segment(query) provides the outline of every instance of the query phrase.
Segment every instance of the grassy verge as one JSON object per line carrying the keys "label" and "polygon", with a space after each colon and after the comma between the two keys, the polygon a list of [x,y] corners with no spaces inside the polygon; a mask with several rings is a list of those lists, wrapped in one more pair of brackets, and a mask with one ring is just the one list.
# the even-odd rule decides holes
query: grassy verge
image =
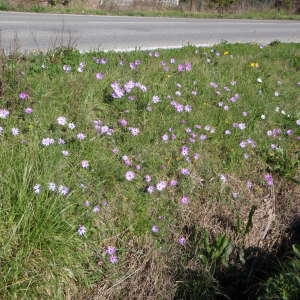
{"label": "grassy verge", "polygon": [[153,298],[158,299],[213,299],[246,295],[250,300],[257,296],[258,281],[264,281],[275,260],[275,255],[290,223],[299,207],[299,155],[300,121],[299,44],[282,44],[274,42],[270,46],[221,44],[213,48],[189,48],[148,52],[81,54],[73,49],[57,49],[46,54],[34,53],[25,57],[17,53],[1,57],[0,118],[1,161],[0,170],[0,249],[1,298],[54,298],[75,297],[117,299]]}
{"label": "grassy verge", "polygon": [[132,16],[159,17],[198,18],[216,18],[247,19],[272,19],[295,20],[300,20],[300,14],[295,14],[283,9],[279,12],[275,9],[263,10],[254,10],[256,9],[240,12],[228,13],[220,14],[214,11],[208,12],[202,11],[198,12],[194,12],[177,9],[147,9],[143,10],[127,9],[92,9],[77,7],[50,7],[37,5],[27,6],[20,5],[18,6],[12,5],[0,0],[0,11],[9,11],[47,13],[77,14],[98,15]]}

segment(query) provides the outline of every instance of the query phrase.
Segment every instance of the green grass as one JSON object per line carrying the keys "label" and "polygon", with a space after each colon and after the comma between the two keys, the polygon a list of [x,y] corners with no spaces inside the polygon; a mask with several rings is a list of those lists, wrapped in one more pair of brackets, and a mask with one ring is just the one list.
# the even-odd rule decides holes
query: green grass
{"label": "green grass", "polygon": [[[0,118],[1,133],[0,166],[0,273],[1,277],[0,298],[51,299],[97,295],[108,299],[146,297],[164,299],[173,296],[178,299],[214,299],[228,293],[220,278],[226,276],[226,270],[231,266],[244,265],[252,256],[251,248],[259,247],[268,253],[273,245],[278,245],[288,223],[287,218],[296,207],[299,188],[299,144],[300,128],[295,122],[300,119],[299,103],[299,44],[283,44],[275,42],[263,48],[253,44],[222,44],[212,48],[186,47],[182,49],[159,51],[159,57],[138,51],[127,53],[91,53],[83,54],[71,49],[57,49],[45,54],[35,53],[25,56],[17,53],[1,57],[0,109],[6,109],[11,114],[6,118]],[[122,86],[130,80],[143,84],[147,91],[137,87],[119,99],[113,98],[111,84],[116,81]],[[153,193],[147,192],[147,186],[176,179],[178,184]],[[112,135],[99,134],[95,128],[95,120],[100,120],[113,131]],[[50,182],[70,188],[67,196],[48,189]],[[276,217],[271,229],[263,238],[270,210],[275,208]],[[105,252],[108,246],[115,246],[118,263],[112,264]],[[192,112],[177,112],[171,104],[174,100],[178,103],[191,106]],[[62,115],[76,125],[74,129],[59,125],[56,119]],[[178,72],[177,65],[191,63],[191,71]],[[265,174],[273,174],[274,185],[268,186],[264,178]],[[278,128],[282,131],[275,137],[268,137],[266,131]],[[124,176],[129,169],[137,175],[132,181],[127,181]],[[189,161],[181,153],[181,146],[189,146]],[[48,146],[41,145],[44,138],[53,138],[56,142]],[[239,144],[250,138],[256,141],[243,149]],[[182,196],[189,196],[190,202],[186,205],[179,203]],[[76,232],[81,225],[86,227],[86,234],[81,236]],[[233,123],[245,123],[245,130],[233,128]],[[140,133],[134,137],[130,132],[130,127],[139,128]],[[129,62],[140,61],[135,70],[130,69]],[[11,133],[11,128],[18,128],[21,132],[14,137]],[[178,243],[179,236],[187,239],[184,247]],[[228,99],[237,94],[241,96],[233,104]],[[191,171],[189,176],[181,175],[182,167]],[[122,158],[128,156],[132,166],[126,166]],[[124,128],[118,124],[122,118],[129,122]],[[18,99],[21,92],[29,94],[26,100]],[[40,193],[33,192],[36,184],[42,185]],[[84,159],[89,162],[89,168],[83,168],[81,163]],[[77,133],[84,133],[86,137],[83,141],[77,138]],[[71,72],[64,72],[63,65],[71,65]],[[97,80],[95,75],[100,72],[104,74],[104,79]],[[23,112],[28,106],[34,110],[30,115]],[[106,58],[106,64],[96,63],[96,59]],[[152,177],[151,184],[144,181],[146,174]],[[153,224],[159,227],[158,234],[151,231]],[[153,104],[152,99],[156,94],[161,101]],[[161,141],[164,134],[170,136],[167,142]],[[82,72],[76,71],[81,62],[84,66]],[[62,156],[63,149],[69,151],[69,156]],[[278,150],[271,149],[270,144],[277,144]],[[218,83],[218,88],[211,87],[210,82]],[[200,141],[200,135],[208,136],[205,141]],[[248,181],[252,181],[252,189],[246,187]],[[61,137],[66,144],[57,144]],[[226,177],[226,182],[222,182],[221,173]],[[194,159],[194,154],[199,154],[199,160]],[[100,212],[92,211],[99,206]]]}
{"label": "green grass", "polygon": [[7,11],[20,11],[42,13],[51,13],[74,14],[101,15],[131,16],[159,17],[194,18],[225,18],[238,19],[267,19],[300,20],[300,15],[289,11],[285,9],[281,9],[279,13],[277,9],[251,9],[243,11],[231,12],[225,12],[221,14],[217,11],[212,10],[210,11],[199,11],[195,12],[179,9],[152,9],[136,10],[131,8],[125,9],[91,9],[83,7],[57,7],[34,5],[30,6],[26,5],[13,5],[4,0],[0,0],[0,10]]}

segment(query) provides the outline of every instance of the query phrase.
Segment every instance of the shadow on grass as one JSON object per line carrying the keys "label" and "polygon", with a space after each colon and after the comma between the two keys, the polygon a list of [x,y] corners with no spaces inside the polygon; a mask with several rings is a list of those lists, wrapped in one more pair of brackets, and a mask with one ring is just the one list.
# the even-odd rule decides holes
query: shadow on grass
{"label": "shadow on grass", "polygon": [[[300,244],[300,215],[297,215],[287,229],[288,237],[283,239],[276,252],[267,252],[257,247],[251,247],[243,250],[243,264],[240,259],[236,259],[235,263],[224,268],[218,264],[215,269],[211,269],[211,266],[204,268],[185,268],[180,270],[177,274],[177,278],[178,287],[176,292],[175,299],[189,299],[194,300],[209,299],[228,299],[235,300],[246,299],[244,300],[264,299],[259,297],[262,293],[268,279],[272,278],[282,271],[282,266],[288,262],[293,257],[292,246]],[[274,295],[271,299],[280,299],[274,290]],[[296,287],[299,292],[300,294],[300,287]]]}

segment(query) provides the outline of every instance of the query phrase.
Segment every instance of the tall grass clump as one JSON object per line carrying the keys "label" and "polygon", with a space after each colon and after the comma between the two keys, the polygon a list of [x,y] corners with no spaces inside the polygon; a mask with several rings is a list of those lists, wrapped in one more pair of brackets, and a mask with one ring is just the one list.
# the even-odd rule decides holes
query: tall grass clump
{"label": "tall grass clump", "polygon": [[289,240],[288,228],[299,207],[299,142],[300,136],[299,85],[299,45],[275,43],[268,45],[221,44],[211,48],[186,47],[182,49],[145,52],[116,53],[93,52],[82,54],[76,50],[65,48],[54,49],[45,54],[35,52],[25,56],[17,52],[1,56],[0,99],[0,206],[0,251],[1,298],[39,298],[136,299],[221,299],[245,295],[250,299],[258,296],[262,285],[273,271],[270,262],[277,261],[282,239]]}

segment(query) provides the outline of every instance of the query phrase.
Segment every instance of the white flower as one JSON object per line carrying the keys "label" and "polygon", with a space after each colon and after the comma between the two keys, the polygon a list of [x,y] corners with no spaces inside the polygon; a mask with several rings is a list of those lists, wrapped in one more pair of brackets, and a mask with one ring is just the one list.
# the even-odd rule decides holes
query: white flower
{"label": "white flower", "polygon": [[19,135],[20,132],[18,128],[12,128],[11,131],[12,135],[15,136]]}
{"label": "white flower", "polygon": [[257,78],[257,82],[260,83],[262,83],[262,79],[261,78]]}
{"label": "white flower", "polygon": [[59,126],[60,125],[63,126],[67,124],[67,119],[65,117],[61,116],[57,118],[57,122]]}

